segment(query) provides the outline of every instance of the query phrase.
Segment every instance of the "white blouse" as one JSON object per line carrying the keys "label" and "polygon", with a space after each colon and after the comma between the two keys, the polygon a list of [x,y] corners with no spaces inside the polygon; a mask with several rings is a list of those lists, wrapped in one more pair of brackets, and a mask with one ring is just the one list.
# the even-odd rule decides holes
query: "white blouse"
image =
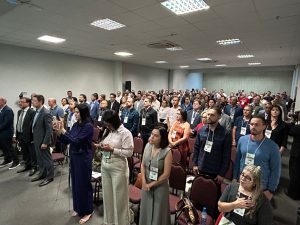
{"label": "white blouse", "polygon": [[124,157],[131,157],[133,153],[133,147],[134,149],[133,141],[133,137],[130,131],[123,126],[123,124],[121,124],[119,128],[115,131],[110,131],[110,132],[106,138],[101,142],[104,144],[109,144],[113,149],[113,154],[118,155]]}

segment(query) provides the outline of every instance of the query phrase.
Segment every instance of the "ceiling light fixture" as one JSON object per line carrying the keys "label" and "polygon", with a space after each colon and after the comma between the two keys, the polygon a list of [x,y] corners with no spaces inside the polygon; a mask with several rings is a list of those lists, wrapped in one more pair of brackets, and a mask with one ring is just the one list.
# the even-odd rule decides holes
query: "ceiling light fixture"
{"label": "ceiling light fixture", "polygon": [[249,63],[247,64],[251,66],[254,65],[261,65],[261,62],[251,62],[253,63]]}
{"label": "ceiling light fixture", "polygon": [[240,39],[227,39],[225,40],[221,40],[215,41],[220,45],[225,46],[230,45],[239,44],[241,43]]}
{"label": "ceiling light fixture", "polygon": [[58,44],[66,41],[66,39],[56,37],[54,36],[45,35],[41,36],[37,38],[38,40],[52,43]]}
{"label": "ceiling light fixture", "polygon": [[177,15],[181,15],[194,12],[196,11],[209,9],[210,7],[202,0],[167,0],[161,3],[163,6],[170,10]]}
{"label": "ceiling light fixture", "polygon": [[212,59],[210,58],[199,58],[196,60],[201,61],[212,61]]}
{"label": "ceiling light fixture", "polygon": [[218,64],[214,66],[218,67],[226,67],[228,65],[224,64]]}
{"label": "ceiling light fixture", "polygon": [[182,68],[189,68],[191,66],[187,65],[183,65],[178,67]]}
{"label": "ceiling light fixture", "polygon": [[178,51],[183,50],[183,48],[178,46],[176,47],[165,48],[167,49],[165,50],[174,51]]}
{"label": "ceiling light fixture", "polygon": [[163,64],[168,62],[166,61],[155,61],[155,63],[159,64]]}
{"label": "ceiling light fixture", "polygon": [[118,56],[124,57],[128,57],[134,55],[132,53],[128,52],[115,52],[114,54]]}
{"label": "ceiling light fixture", "polygon": [[245,58],[252,58],[255,56],[251,54],[246,54],[244,55],[238,55],[237,57],[242,59]]}
{"label": "ceiling light fixture", "polygon": [[113,30],[118,29],[124,27],[125,27],[125,25],[117,22],[107,18],[106,19],[102,19],[98,20],[92,22],[91,25],[94,26],[107,30]]}

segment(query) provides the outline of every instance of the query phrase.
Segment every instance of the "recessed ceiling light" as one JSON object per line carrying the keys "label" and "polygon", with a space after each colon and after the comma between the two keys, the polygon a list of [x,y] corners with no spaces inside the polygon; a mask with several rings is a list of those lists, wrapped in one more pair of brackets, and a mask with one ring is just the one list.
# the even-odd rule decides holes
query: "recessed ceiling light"
{"label": "recessed ceiling light", "polygon": [[178,67],[182,68],[189,68],[191,66],[187,65],[183,65]]}
{"label": "recessed ceiling light", "polygon": [[107,30],[111,30],[118,29],[124,27],[125,27],[125,25],[117,22],[107,18],[106,19],[102,19],[98,20],[92,22],[91,25]]}
{"label": "recessed ceiling light", "polygon": [[124,57],[128,57],[134,55],[132,53],[128,52],[115,52],[114,54],[118,56]]}
{"label": "recessed ceiling light", "polygon": [[229,45],[240,44],[241,40],[240,42],[240,39],[227,39],[225,40],[220,40],[216,41],[219,45],[223,45],[224,46]]}
{"label": "recessed ceiling light", "polygon": [[248,63],[248,65],[251,65],[249,66],[254,65],[260,65],[262,63],[258,62],[251,62],[253,63]]}
{"label": "recessed ceiling light", "polygon": [[179,15],[185,14],[201,10],[209,9],[209,6],[202,0],[168,0],[160,3],[162,4],[162,5],[176,14]]}
{"label": "recessed ceiling light", "polygon": [[166,61],[155,61],[155,63],[159,64],[163,64],[168,62]]}
{"label": "recessed ceiling light", "polygon": [[66,41],[66,39],[56,37],[54,36],[45,35],[41,36],[37,38],[38,40],[52,43],[57,43],[55,44],[61,43]]}
{"label": "recessed ceiling light", "polygon": [[210,58],[197,58],[198,61],[212,61],[212,59]]}
{"label": "recessed ceiling light", "polygon": [[165,50],[174,51],[178,51],[183,50],[183,48],[178,46],[176,47],[165,48],[167,49]]}
{"label": "recessed ceiling light", "polygon": [[224,64],[218,64],[214,66],[218,67],[226,67],[228,65]]}
{"label": "recessed ceiling light", "polygon": [[246,54],[244,55],[239,55],[236,57],[241,58],[252,58],[255,56],[250,54]]}

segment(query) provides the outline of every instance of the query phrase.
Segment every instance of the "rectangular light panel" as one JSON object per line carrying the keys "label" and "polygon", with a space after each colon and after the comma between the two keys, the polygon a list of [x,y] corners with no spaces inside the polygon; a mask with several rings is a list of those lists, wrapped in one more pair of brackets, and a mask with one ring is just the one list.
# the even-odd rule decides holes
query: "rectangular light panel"
{"label": "rectangular light panel", "polygon": [[241,40],[240,42],[240,39],[228,39],[224,40],[220,40],[216,41],[219,45],[225,46],[229,45],[240,44]]}
{"label": "rectangular light panel", "polygon": [[117,22],[107,18],[106,19],[102,19],[98,20],[92,22],[91,25],[94,26],[107,30],[113,30],[118,29],[124,27],[125,27],[125,25]]}
{"label": "rectangular light panel", "polygon": [[41,36],[37,38],[38,40],[47,42],[54,43],[56,44],[61,43],[66,41],[66,39],[56,37],[54,36],[45,35]]}
{"label": "rectangular light panel", "polygon": [[177,15],[181,15],[194,12],[201,10],[209,9],[209,6],[202,0],[168,0],[160,3],[162,4],[162,5],[173,12]]}

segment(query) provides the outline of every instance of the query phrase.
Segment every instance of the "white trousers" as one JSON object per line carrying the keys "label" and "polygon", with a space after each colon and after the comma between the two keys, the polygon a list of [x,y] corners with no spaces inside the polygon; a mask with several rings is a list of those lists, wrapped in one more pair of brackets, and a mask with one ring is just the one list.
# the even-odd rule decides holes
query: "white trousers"
{"label": "white trousers", "polygon": [[127,160],[126,158],[113,155],[111,159],[102,159],[101,169],[102,183],[103,198],[104,216],[104,224],[111,225],[129,225],[129,205],[128,188],[129,172]]}

